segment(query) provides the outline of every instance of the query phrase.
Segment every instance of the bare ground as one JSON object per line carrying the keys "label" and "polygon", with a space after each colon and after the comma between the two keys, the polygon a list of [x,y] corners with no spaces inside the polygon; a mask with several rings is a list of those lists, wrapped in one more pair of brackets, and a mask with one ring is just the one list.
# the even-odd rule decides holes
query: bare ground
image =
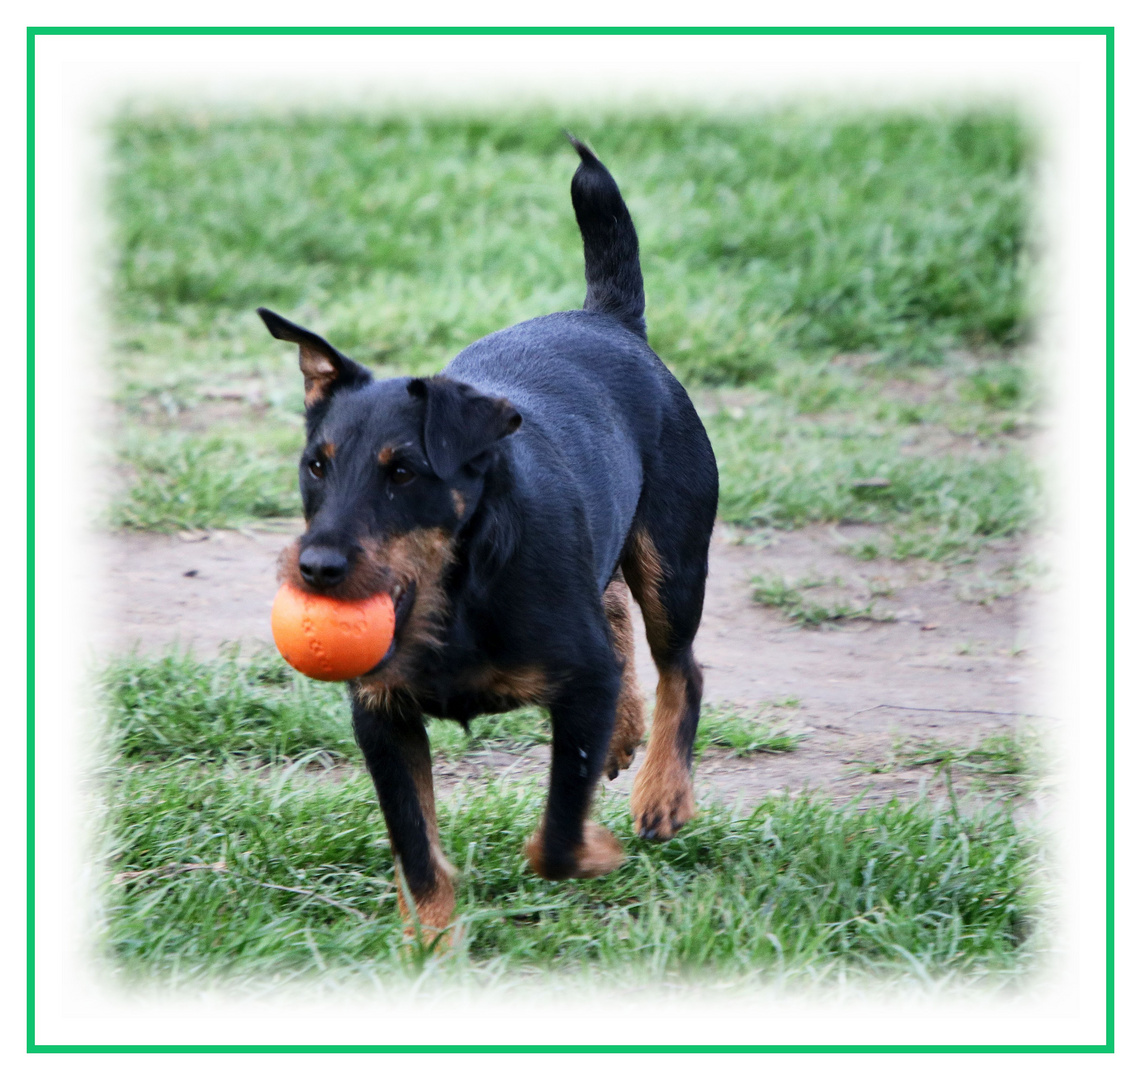
{"label": "bare ground", "polygon": [[[870,770],[868,764],[889,762],[894,747],[932,738],[961,747],[1014,726],[1037,660],[1026,628],[1035,600],[1034,589],[1011,593],[1017,583],[1009,572],[1021,556],[1017,545],[991,547],[969,566],[950,571],[929,563],[855,560],[844,549],[875,534],[868,526],[814,527],[794,532],[741,535],[719,525],[711,551],[705,615],[695,649],[705,668],[705,699],[752,708],[796,698],[788,727],[806,736],[795,752],[738,758],[718,749],[709,749],[696,767],[698,792],[748,807],[770,791],[812,789],[839,799],[858,798],[865,804],[915,794],[934,779],[931,768]],[[162,536],[142,533],[106,535],[99,540],[107,572],[95,651],[100,655],[132,649],[156,653],[177,644],[211,656],[227,642],[267,645],[277,553],[297,530],[293,522],[276,528]],[[757,574],[829,582],[812,594],[874,603],[873,612],[892,621],[848,620],[817,629],[797,627],[778,611],[753,602],[751,578]],[[493,750],[437,766],[438,783],[444,788],[486,772],[528,775],[545,770],[547,748],[537,747],[519,756]],[[639,628],[638,673],[644,689],[652,692],[656,674]],[[611,786],[627,791],[642,757]]]}

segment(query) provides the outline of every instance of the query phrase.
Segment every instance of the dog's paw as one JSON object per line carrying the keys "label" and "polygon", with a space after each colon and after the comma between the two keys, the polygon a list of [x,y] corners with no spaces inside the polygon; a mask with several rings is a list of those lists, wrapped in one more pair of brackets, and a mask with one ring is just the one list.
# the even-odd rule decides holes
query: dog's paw
{"label": "dog's paw", "polygon": [[625,856],[621,843],[608,829],[588,820],[584,827],[584,839],[576,851],[577,870],[574,876],[580,878],[591,878],[605,875],[616,869],[624,860]]}
{"label": "dog's paw", "polygon": [[568,878],[591,878],[606,875],[621,865],[625,857],[621,844],[608,829],[588,820],[584,825],[583,841],[574,849],[573,862],[563,865],[550,865],[543,852],[542,830],[537,830],[526,843],[524,851],[532,870],[539,876],[551,880],[560,880]]}
{"label": "dog's paw", "polygon": [[437,849],[435,853],[437,870],[435,886],[427,893],[414,899],[414,913],[408,902],[412,895],[400,870],[397,875],[397,901],[403,924],[403,937],[405,945],[418,943],[422,947],[437,951],[445,951],[453,946],[455,935],[454,917],[455,909],[454,887],[452,881],[456,871]]}
{"label": "dog's paw", "polygon": [[621,746],[611,745],[605,765],[605,772],[609,780],[614,780],[622,770],[628,769],[633,761],[639,744],[637,741],[629,745]]}
{"label": "dog's paw", "polygon": [[675,836],[682,826],[696,815],[696,810],[692,782],[688,772],[679,767],[663,774],[645,766],[636,778],[631,799],[631,808],[637,833],[642,839],[667,840]]}

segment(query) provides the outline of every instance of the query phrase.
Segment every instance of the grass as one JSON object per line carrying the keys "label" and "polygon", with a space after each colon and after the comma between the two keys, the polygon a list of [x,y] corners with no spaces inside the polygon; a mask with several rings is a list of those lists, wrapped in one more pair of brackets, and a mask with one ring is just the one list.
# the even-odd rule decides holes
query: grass
{"label": "grass", "polygon": [[166,433],[150,441],[136,436],[119,457],[134,477],[128,497],[113,504],[110,523],[119,527],[163,531],[197,528],[221,527],[250,518],[298,517],[302,511],[297,486],[294,439],[277,454],[269,455],[246,440],[215,436],[188,436],[176,433]]}
{"label": "grass", "polygon": [[[104,878],[100,893],[101,949],[121,978],[171,987],[216,983],[243,990],[292,982],[400,984],[401,979],[509,987],[533,981],[601,976],[608,985],[661,986],[664,981],[740,986],[775,980],[816,985],[863,975],[930,988],[953,978],[1006,983],[1030,969],[1039,896],[1037,841],[999,805],[962,815],[927,803],[861,809],[803,797],[769,797],[745,818],[712,803],[672,842],[656,844],[636,840],[625,800],[603,794],[594,814],[622,839],[629,858],[606,879],[548,884],[527,873],[520,849],[541,814],[543,789],[533,781],[458,788],[440,801],[440,842],[460,871],[457,889],[462,944],[449,955],[403,949],[390,850],[370,782],[351,746],[343,690],[295,678],[275,659],[202,661],[170,656],[118,660],[101,675],[108,724],[101,769]],[[736,752],[794,752],[798,741],[777,723],[797,704],[789,700],[756,717],[711,709],[703,716],[703,745],[728,746]],[[501,745],[521,746],[539,738],[533,709],[502,718]],[[439,755],[468,753],[493,736],[474,729],[470,744],[435,743]]]}
{"label": "grass", "polygon": [[1015,441],[1000,437],[980,438],[965,418],[960,418],[959,435],[971,435],[969,452],[937,449],[947,438],[925,447],[923,436],[912,425],[876,421],[873,396],[850,405],[845,413],[808,419],[796,415],[785,401],[770,395],[746,408],[720,409],[704,417],[721,469],[720,515],[727,522],[748,526],[800,527],[814,521],[879,523],[887,526],[886,551],[875,550],[867,554],[946,559],[971,553],[988,540],[1004,538],[1026,531],[1042,513],[1038,472]]}
{"label": "grass", "polygon": [[[593,140],[625,189],[640,233],[652,345],[696,394],[719,459],[725,521],[786,528],[821,520],[873,521],[890,526],[889,555],[953,558],[1031,526],[1037,514],[1037,477],[1018,447],[1031,422],[1038,391],[1021,351],[1033,324],[1028,296],[1035,240],[1029,226],[1035,146],[1020,119],[1002,111],[893,111],[858,114],[789,109],[750,116],[662,114],[581,118],[534,111],[504,117],[230,114],[128,109],[110,127],[115,392],[126,486],[110,515],[115,525],[161,530],[222,525],[297,512],[293,458],[301,441],[301,388],[294,354],[267,338],[252,308],[265,303],[307,322],[382,375],[433,372],[472,339],[518,320],[582,304],[581,247],[565,190],[575,161],[559,132],[564,125]],[[730,388],[750,396],[748,407],[723,406],[714,400]]]}
{"label": "grass", "polygon": [[961,745],[938,739],[910,739],[897,741],[886,761],[855,762],[860,771],[875,773],[931,767],[949,783],[955,774],[971,780],[976,788],[991,792],[998,790],[1009,796],[1026,796],[1039,786],[1044,768],[1044,754],[1040,736],[1035,732],[1025,728],[1010,732],[1002,732],[981,737],[969,745]]}
{"label": "grass", "polygon": [[[201,661],[190,655],[173,653],[156,659],[131,655],[114,660],[103,669],[99,680],[107,717],[110,743],[123,760],[146,762],[187,756],[212,761],[239,757],[245,764],[273,762],[316,754],[333,763],[359,759],[351,729],[348,695],[343,685],[318,682],[297,674],[275,654],[263,653],[241,662],[235,652],[220,661]],[[538,709],[526,708],[505,715],[475,718],[467,731],[451,721],[431,721],[429,731],[434,752],[449,758],[489,746],[509,751],[549,742],[548,722]]]}
{"label": "grass", "polygon": [[[1007,978],[1024,968],[1023,948],[1031,929],[1033,844],[1002,814],[950,820],[917,804],[857,812],[802,798],[769,798],[744,820],[710,805],[680,837],[663,846],[635,840],[625,804],[605,798],[597,814],[620,837],[630,856],[623,868],[603,880],[552,884],[527,874],[520,850],[542,811],[540,788],[491,786],[443,800],[440,816],[443,849],[463,868],[457,891],[466,940],[451,966],[484,981],[509,981],[535,973],[597,974],[645,983],[668,976],[699,980],[712,974],[753,983],[773,976],[814,981],[861,972],[934,982],[950,974]],[[337,784],[285,769],[266,777],[233,767],[205,772],[191,760],[120,772],[108,791],[108,865],[114,876],[103,894],[106,949],[119,972],[177,986],[220,977],[230,982],[381,979],[408,973],[413,961],[402,955],[391,862],[371,785],[360,770]]]}
{"label": "grass", "polygon": [[752,578],[754,602],[778,610],[798,626],[817,628],[829,623],[862,619],[877,621],[892,621],[894,616],[889,613],[875,611],[875,597],[864,604],[858,605],[845,598],[825,600],[805,596],[807,591],[821,587],[843,585],[838,581],[829,582],[806,577],[791,585],[784,577],[777,575],[757,575]]}
{"label": "grass", "polygon": [[744,715],[735,707],[708,705],[703,706],[695,742],[695,752],[698,758],[710,746],[730,749],[733,756],[742,757],[758,753],[786,753],[795,750],[805,736],[798,733],[789,733],[781,722],[787,718],[783,711],[796,707],[795,698],[786,702],[755,715]]}

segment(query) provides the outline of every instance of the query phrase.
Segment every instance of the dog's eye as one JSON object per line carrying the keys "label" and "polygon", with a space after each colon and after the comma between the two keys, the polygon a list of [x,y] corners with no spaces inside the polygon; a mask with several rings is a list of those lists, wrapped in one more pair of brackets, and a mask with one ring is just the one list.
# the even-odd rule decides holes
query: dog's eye
{"label": "dog's eye", "polygon": [[325,463],[319,459],[313,459],[308,462],[307,468],[310,474],[313,478],[318,479],[324,478],[326,469]]}
{"label": "dog's eye", "polygon": [[410,482],[415,478],[415,474],[409,469],[403,466],[397,465],[391,470],[390,475],[391,482],[395,485],[400,486],[404,485]]}

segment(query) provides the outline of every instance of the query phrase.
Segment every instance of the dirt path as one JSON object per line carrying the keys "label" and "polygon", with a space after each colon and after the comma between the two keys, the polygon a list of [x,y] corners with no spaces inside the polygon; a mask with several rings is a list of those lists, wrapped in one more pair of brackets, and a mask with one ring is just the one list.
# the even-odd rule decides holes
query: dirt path
{"label": "dirt path", "polygon": [[[1032,591],[1002,598],[1010,579],[1002,571],[1018,559],[1017,547],[991,549],[969,568],[951,573],[932,566],[854,560],[843,548],[869,534],[864,527],[818,527],[740,542],[719,526],[711,552],[706,611],[696,648],[706,672],[706,699],[750,706],[798,698],[791,726],[807,735],[795,753],[735,758],[722,751],[708,751],[697,769],[698,789],[747,804],[771,790],[813,788],[844,798],[866,791],[866,802],[912,792],[931,777],[930,769],[904,769],[870,774],[856,763],[886,761],[899,740],[937,739],[963,746],[1013,723],[1036,662],[1024,626],[1035,599]],[[212,532],[169,537],[147,534],[117,534],[99,539],[108,574],[95,650],[101,655],[133,648],[155,653],[178,643],[210,656],[225,642],[268,644],[276,554],[295,531],[291,526],[278,531]],[[798,627],[777,611],[752,602],[750,580],[756,574],[830,582],[823,592],[864,601],[875,596],[875,612],[894,615],[894,621],[851,621],[815,629]],[[534,771],[545,768],[545,747],[516,759],[496,753],[445,770],[444,785],[487,767]],[[638,672],[645,691],[652,692],[656,674],[639,628]],[[628,787],[636,768],[615,782],[620,791]]]}

